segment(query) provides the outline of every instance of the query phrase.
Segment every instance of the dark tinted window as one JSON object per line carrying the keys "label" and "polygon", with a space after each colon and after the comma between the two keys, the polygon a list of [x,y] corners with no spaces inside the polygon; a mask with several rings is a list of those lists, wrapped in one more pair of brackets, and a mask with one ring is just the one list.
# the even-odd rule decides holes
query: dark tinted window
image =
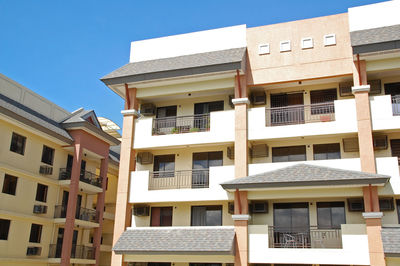
{"label": "dark tinted window", "polygon": [[177,106],[169,106],[165,107],[161,107],[157,108],[157,112],[156,117],[159,118],[169,117],[173,117],[177,115]]}
{"label": "dark tinted window", "polygon": [[222,206],[192,206],[191,223],[192,226],[221,226],[222,224]]}
{"label": "dark tinted window", "polygon": [[280,162],[301,161],[305,161],[306,159],[306,147],[304,144],[303,146],[299,146],[281,147],[276,147],[272,148],[272,162]]}
{"label": "dark tinted window", "polygon": [[14,195],[16,194],[16,188],[18,179],[17,177],[6,174],[5,173],[3,185],[2,192],[7,194]]}
{"label": "dark tinted window", "polygon": [[12,151],[18,153],[22,155],[24,155],[25,145],[26,141],[26,137],[20,135],[15,133],[13,133],[10,147],[10,151]]}
{"label": "dark tinted window", "polygon": [[154,163],[153,170],[156,171],[174,171],[175,169],[175,155],[173,154],[171,155],[162,155],[154,156]]}
{"label": "dark tinted window", "polygon": [[42,184],[38,184],[37,186],[36,201],[46,202],[47,200],[47,196],[48,186]]}
{"label": "dark tinted window", "polygon": [[310,91],[310,96],[311,104],[316,104],[321,103],[332,102],[335,100],[337,100],[337,93],[336,89],[327,89],[323,90],[320,90]]}
{"label": "dark tinted window", "polygon": [[51,165],[53,164],[54,153],[54,149],[47,146],[43,145],[42,156],[41,162]]}
{"label": "dark tinted window", "polygon": [[345,206],[344,202],[318,202],[317,205],[317,212],[318,228],[332,228],[339,229],[341,228],[341,224],[345,224],[346,223],[345,214]]}
{"label": "dark tinted window", "polygon": [[40,243],[41,239],[42,227],[42,225],[36,224],[32,224],[31,226],[31,230],[30,235],[29,242],[34,243]]}
{"label": "dark tinted window", "polygon": [[222,166],[223,164],[223,152],[221,151],[217,151],[215,152],[209,152],[193,153],[193,169],[208,169],[209,167],[218,166]]}
{"label": "dark tinted window", "polygon": [[172,226],[172,216],[173,208],[171,207],[152,207],[151,210],[151,226]]}
{"label": "dark tinted window", "polygon": [[214,102],[196,103],[194,106],[194,114],[207,114],[214,111],[220,111],[224,110],[224,101],[214,101]]}
{"label": "dark tinted window", "polygon": [[340,159],[341,157],[340,148],[340,144],[338,143],[333,143],[331,144],[323,144],[313,145],[314,160],[321,160],[336,159]]}
{"label": "dark tinted window", "polygon": [[0,240],[7,240],[8,238],[10,224],[10,220],[2,219],[0,219]]}

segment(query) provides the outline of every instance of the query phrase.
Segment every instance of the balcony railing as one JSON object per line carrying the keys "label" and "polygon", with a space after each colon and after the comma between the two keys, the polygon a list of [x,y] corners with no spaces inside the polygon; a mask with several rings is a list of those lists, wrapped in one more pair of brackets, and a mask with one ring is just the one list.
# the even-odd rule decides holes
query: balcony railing
{"label": "balcony railing", "polygon": [[150,173],[149,178],[149,190],[174,189],[197,188],[209,188],[209,172],[208,168],[203,170],[194,170],[172,171],[162,171],[154,172]]}
{"label": "balcony railing", "polygon": [[[97,223],[98,223],[97,215],[95,210],[79,207],[76,211],[75,215],[75,219],[92,222]],[[66,218],[67,211],[67,207],[63,205],[56,205],[55,208],[54,218]]]}
{"label": "balcony railing", "polygon": [[320,229],[316,227],[304,228],[293,228],[273,227],[269,227],[269,247],[272,248],[342,248],[342,244],[341,229]]}
{"label": "balcony railing", "polygon": [[153,135],[177,134],[193,132],[202,132],[210,130],[210,114],[199,114],[201,115],[181,116],[171,117],[157,118],[153,119]]}
{"label": "balcony railing", "polygon": [[400,115],[400,95],[393,95],[395,96],[391,96],[392,103],[392,107],[393,115],[396,116]]}
{"label": "balcony railing", "polygon": [[[99,176],[95,174],[88,171],[84,171],[82,170],[80,174],[80,181],[89,184],[96,186],[100,188],[102,187],[102,178]],[[70,180],[71,178],[71,169],[63,168],[61,168],[60,171],[59,176],[59,180]]]}
{"label": "balcony railing", "polygon": [[299,124],[309,123],[316,122],[320,122],[335,121],[335,111],[333,102],[328,103],[324,103],[307,105],[295,105],[291,106],[270,108],[266,108],[266,126],[277,126]]}
{"label": "balcony railing", "polygon": [[[95,248],[81,245],[72,245],[71,254],[71,258],[80,259],[87,259],[91,260],[95,259],[95,254],[94,249]],[[49,253],[48,257],[51,258],[61,258],[62,246],[61,244],[50,244],[49,249]]]}

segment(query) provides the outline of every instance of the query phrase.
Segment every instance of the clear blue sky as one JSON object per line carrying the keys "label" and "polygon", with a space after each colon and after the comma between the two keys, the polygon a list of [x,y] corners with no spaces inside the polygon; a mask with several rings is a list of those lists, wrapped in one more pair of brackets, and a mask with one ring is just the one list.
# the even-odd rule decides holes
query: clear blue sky
{"label": "clear blue sky", "polygon": [[347,12],[347,8],[382,1],[376,0],[337,0],[333,1],[311,0],[289,0],[274,1],[270,0],[248,1],[224,0],[149,1],[143,0],[79,0],[0,0],[0,72],[68,110],[72,111],[80,107],[87,109],[94,109],[97,115],[110,118],[122,127],[122,117],[120,111],[123,107],[123,100],[106,87],[99,79],[105,75],[128,62],[130,43],[132,41],[229,26],[243,24],[251,27]]}

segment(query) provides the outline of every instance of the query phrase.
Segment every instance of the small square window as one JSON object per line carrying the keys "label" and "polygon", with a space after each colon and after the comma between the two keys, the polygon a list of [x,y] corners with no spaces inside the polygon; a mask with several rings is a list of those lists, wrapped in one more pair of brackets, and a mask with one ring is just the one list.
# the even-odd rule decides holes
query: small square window
{"label": "small square window", "polygon": [[11,194],[9,195],[14,195],[16,194],[16,190],[17,182],[18,178],[16,177],[11,175],[5,174],[3,184],[2,193]]}
{"label": "small square window", "polygon": [[48,165],[52,165],[53,163],[54,153],[54,149],[47,146],[43,145],[42,157],[41,162],[48,164]]}
{"label": "small square window", "polygon": [[301,43],[302,49],[306,49],[313,48],[313,38],[309,37],[305,38],[302,38]]}
{"label": "small square window", "polygon": [[282,52],[291,51],[291,44],[290,40],[286,40],[288,41],[281,41],[280,44],[280,51]]}
{"label": "small square window", "polygon": [[325,35],[324,38],[324,45],[327,46],[336,45],[336,35],[334,34],[327,34],[329,35]]}
{"label": "small square window", "polygon": [[260,44],[259,47],[259,55],[268,54],[270,53],[270,46],[267,42],[267,44]]}
{"label": "small square window", "polygon": [[25,146],[26,142],[26,137],[20,135],[13,132],[12,137],[10,148],[10,151],[12,151],[19,154],[24,155]]}
{"label": "small square window", "polygon": [[0,219],[0,240],[7,240],[8,238],[9,231],[10,225],[10,220],[2,219]]}
{"label": "small square window", "polygon": [[47,201],[47,198],[48,186],[44,185],[39,183],[37,186],[36,201],[45,202]]}
{"label": "small square window", "polygon": [[32,224],[31,227],[31,229],[29,241],[31,243],[40,243],[41,239],[42,227],[42,225],[36,224]]}

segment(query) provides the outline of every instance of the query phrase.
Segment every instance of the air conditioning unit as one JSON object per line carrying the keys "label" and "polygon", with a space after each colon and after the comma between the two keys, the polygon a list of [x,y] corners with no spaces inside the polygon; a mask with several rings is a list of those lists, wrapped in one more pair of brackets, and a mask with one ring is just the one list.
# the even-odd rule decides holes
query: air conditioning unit
{"label": "air conditioning unit", "polygon": [[352,96],[353,94],[352,95],[352,90],[353,82],[351,81],[349,82],[345,82],[339,83],[339,88],[340,96],[344,97],[345,96]]}
{"label": "air conditioning unit", "polygon": [[350,198],[352,199],[348,199],[348,210],[354,212],[360,212],[364,211],[364,202],[362,198]]}
{"label": "air conditioning unit", "polygon": [[370,86],[370,90],[369,94],[373,95],[376,94],[381,94],[381,80],[370,80],[372,81],[367,81],[367,84],[371,85]]}
{"label": "air conditioning unit", "polygon": [[254,201],[256,202],[252,202],[249,206],[249,212],[252,213],[268,213],[268,201]]}
{"label": "air conditioning unit", "polygon": [[53,167],[45,165],[41,165],[39,171],[40,174],[47,175],[52,175],[53,171]]}
{"label": "air conditioning unit", "polygon": [[228,202],[228,213],[230,214],[234,214],[234,202]]}
{"label": "air conditioning unit", "polygon": [[254,92],[251,97],[252,103],[254,105],[265,105],[266,103],[266,96],[264,91],[260,91],[262,92]]}
{"label": "air conditioning unit", "polygon": [[394,211],[394,202],[393,198],[381,198],[380,197],[379,202],[380,211]]}
{"label": "air conditioning unit", "polygon": [[133,210],[133,214],[136,216],[149,216],[149,206],[134,206]]}
{"label": "air conditioning unit", "polygon": [[234,146],[229,146],[231,147],[227,147],[227,157],[232,160],[234,160],[235,156],[234,155]]}
{"label": "air conditioning unit", "polygon": [[268,157],[269,153],[269,148],[267,144],[256,144],[258,145],[253,145],[251,149],[250,150],[250,157],[253,158],[257,158]]}
{"label": "air conditioning unit", "polygon": [[137,159],[136,157],[137,162],[143,165],[148,164],[152,164],[153,162],[153,154],[149,152],[139,152],[137,155]]}
{"label": "air conditioning unit", "polygon": [[28,246],[26,255],[29,256],[39,256],[41,253],[41,249],[43,248],[39,247],[29,247]]}
{"label": "air conditioning unit", "polygon": [[229,106],[234,109],[234,105],[232,101],[235,97],[234,95],[229,95]]}
{"label": "air conditioning unit", "polygon": [[47,213],[47,206],[45,205],[34,205],[33,212],[33,213],[38,214],[43,214]]}
{"label": "air conditioning unit", "polygon": [[382,135],[378,136],[373,136],[373,145],[375,150],[384,150],[388,148],[388,139],[386,135]]}
{"label": "air conditioning unit", "polygon": [[359,144],[357,136],[356,138],[344,138],[343,141],[343,148],[344,152],[358,152],[359,150]]}
{"label": "air conditioning unit", "polygon": [[155,115],[156,109],[155,105],[151,103],[143,103],[145,104],[141,104],[140,109],[140,114],[146,116],[151,116]]}

